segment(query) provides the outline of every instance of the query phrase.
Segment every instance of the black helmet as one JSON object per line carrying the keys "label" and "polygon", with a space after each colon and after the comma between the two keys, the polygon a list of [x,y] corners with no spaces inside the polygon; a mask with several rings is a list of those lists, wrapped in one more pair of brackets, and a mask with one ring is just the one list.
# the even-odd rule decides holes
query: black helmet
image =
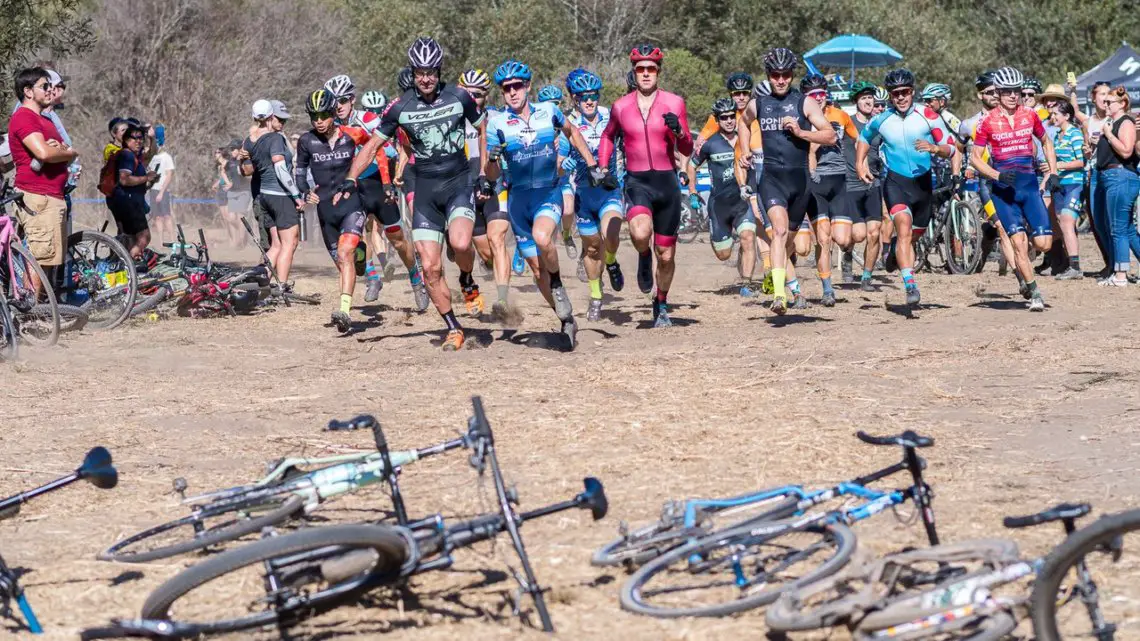
{"label": "black helmet", "polygon": [[414,83],[414,77],[412,69],[407,67],[401,69],[398,75],[398,86],[401,92],[405,92],[411,89]]}
{"label": "black helmet", "polygon": [[309,115],[320,113],[330,113],[335,110],[336,102],[331,92],[323,88],[315,91],[310,94],[306,102],[306,111]]}
{"label": "black helmet", "polygon": [[825,77],[819,74],[813,73],[804,77],[800,83],[800,91],[803,93],[807,93],[814,90],[827,89],[828,83]]}
{"label": "black helmet", "polygon": [[422,37],[416,39],[408,49],[407,54],[410,68],[433,69],[438,69],[442,67],[443,55],[443,51],[441,47],[433,38],[427,37]]}
{"label": "black helmet", "polygon": [[230,289],[229,298],[231,304],[235,312],[240,313],[250,313],[255,310],[260,298],[260,288],[255,284],[241,284]]}
{"label": "black helmet", "polygon": [[976,90],[980,91],[988,87],[992,87],[994,84],[995,70],[991,69],[987,69],[978,75],[975,81],[975,86]]}
{"label": "black helmet", "polygon": [[909,87],[913,88],[915,85],[915,78],[912,72],[904,68],[893,70],[887,74],[884,80],[884,85],[888,91],[901,87]]}
{"label": "black helmet", "polygon": [[798,60],[796,56],[790,49],[782,47],[777,47],[768,51],[764,59],[764,66],[767,71],[790,71],[794,70],[797,64]]}
{"label": "black helmet", "polygon": [[711,112],[717,116],[728,113],[735,114],[736,109],[735,104],[731,98],[720,98],[713,102]]}
{"label": "black helmet", "polygon": [[1040,82],[1037,78],[1033,77],[1026,77],[1023,84],[1023,88],[1028,89],[1032,89],[1036,93],[1041,93],[1043,90],[1042,86]]}
{"label": "black helmet", "polygon": [[731,93],[751,91],[754,85],[753,78],[749,74],[742,72],[737,72],[729,75],[726,80],[726,87]]}

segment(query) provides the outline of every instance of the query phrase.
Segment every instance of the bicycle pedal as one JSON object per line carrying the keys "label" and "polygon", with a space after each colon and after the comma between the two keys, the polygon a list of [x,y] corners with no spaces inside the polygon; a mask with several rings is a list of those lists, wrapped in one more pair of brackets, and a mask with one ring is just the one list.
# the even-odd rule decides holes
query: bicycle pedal
{"label": "bicycle pedal", "polygon": [[618,531],[619,535],[623,538],[628,538],[630,530],[627,521],[621,520],[618,525]]}
{"label": "bicycle pedal", "polygon": [[185,494],[188,488],[188,483],[184,478],[178,477],[173,480],[172,485],[172,491],[168,494],[178,494],[181,500],[185,500]]}

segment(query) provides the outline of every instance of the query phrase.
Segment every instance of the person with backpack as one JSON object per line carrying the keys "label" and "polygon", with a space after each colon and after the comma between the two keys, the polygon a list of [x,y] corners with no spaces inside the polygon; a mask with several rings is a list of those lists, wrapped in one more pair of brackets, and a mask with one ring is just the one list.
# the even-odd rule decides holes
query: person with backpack
{"label": "person with backpack", "polygon": [[100,189],[107,197],[108,206],[118,226],[120,236],[124,237],[124,244],[136,260],[142,257],[150,242],[151,238],[147,217],[149,210],[146,200],[147,190],[159,179],[155,171],[147,171],[143,156],[143,148],[146,132],[142,126],[130,125],[122,137],[123,148],[109,156],[108,166],[113,167],[113,185],[109,190],[105,172],[101,172]]}

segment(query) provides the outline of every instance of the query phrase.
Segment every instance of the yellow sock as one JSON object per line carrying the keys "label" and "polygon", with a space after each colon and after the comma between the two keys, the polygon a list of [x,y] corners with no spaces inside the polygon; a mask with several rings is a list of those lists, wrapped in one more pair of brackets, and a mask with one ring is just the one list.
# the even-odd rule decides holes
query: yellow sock
{"label": "yellow sock", "polygon": [[607,250],[605,253],[605,265],[613,265],[616,261],[616,252],[611,252]]}
{"label": "yellow sock", "polygon": [[766,252],[762,252],[762,261],[764,270],[768,270],[771,268],[771,264],[770,253]]}
{"label": "yellow sock", "polygon": [[785,286],[786,274],[786,268],[773,268],[771,271],[772,275],[774,295],[775,298],[786,298]]}
{"label": "yellow sock", "polygon": [[350,294],[342,293],[340,300],[340,311],[346,313],[350,311],[353,299],[353,296]]}
{"label": "yellow sock", "polygon": [[590,296],[592,299],[596,299],[600,300],[602,298],[601,281],[600,279],[589,279]]}

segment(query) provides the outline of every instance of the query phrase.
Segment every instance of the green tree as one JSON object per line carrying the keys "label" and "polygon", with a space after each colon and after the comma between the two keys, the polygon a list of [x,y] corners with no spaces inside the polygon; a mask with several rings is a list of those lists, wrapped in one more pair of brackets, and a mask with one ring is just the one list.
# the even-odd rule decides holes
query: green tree
{"label": "green tree", "polygon": [[8,79],[14,71],[31,60],[34,55],[42,53],[58,56],[72,55],[86,50],[93,43],[93,36],[83,0],[0,0],[0,62],[0,68]]}

